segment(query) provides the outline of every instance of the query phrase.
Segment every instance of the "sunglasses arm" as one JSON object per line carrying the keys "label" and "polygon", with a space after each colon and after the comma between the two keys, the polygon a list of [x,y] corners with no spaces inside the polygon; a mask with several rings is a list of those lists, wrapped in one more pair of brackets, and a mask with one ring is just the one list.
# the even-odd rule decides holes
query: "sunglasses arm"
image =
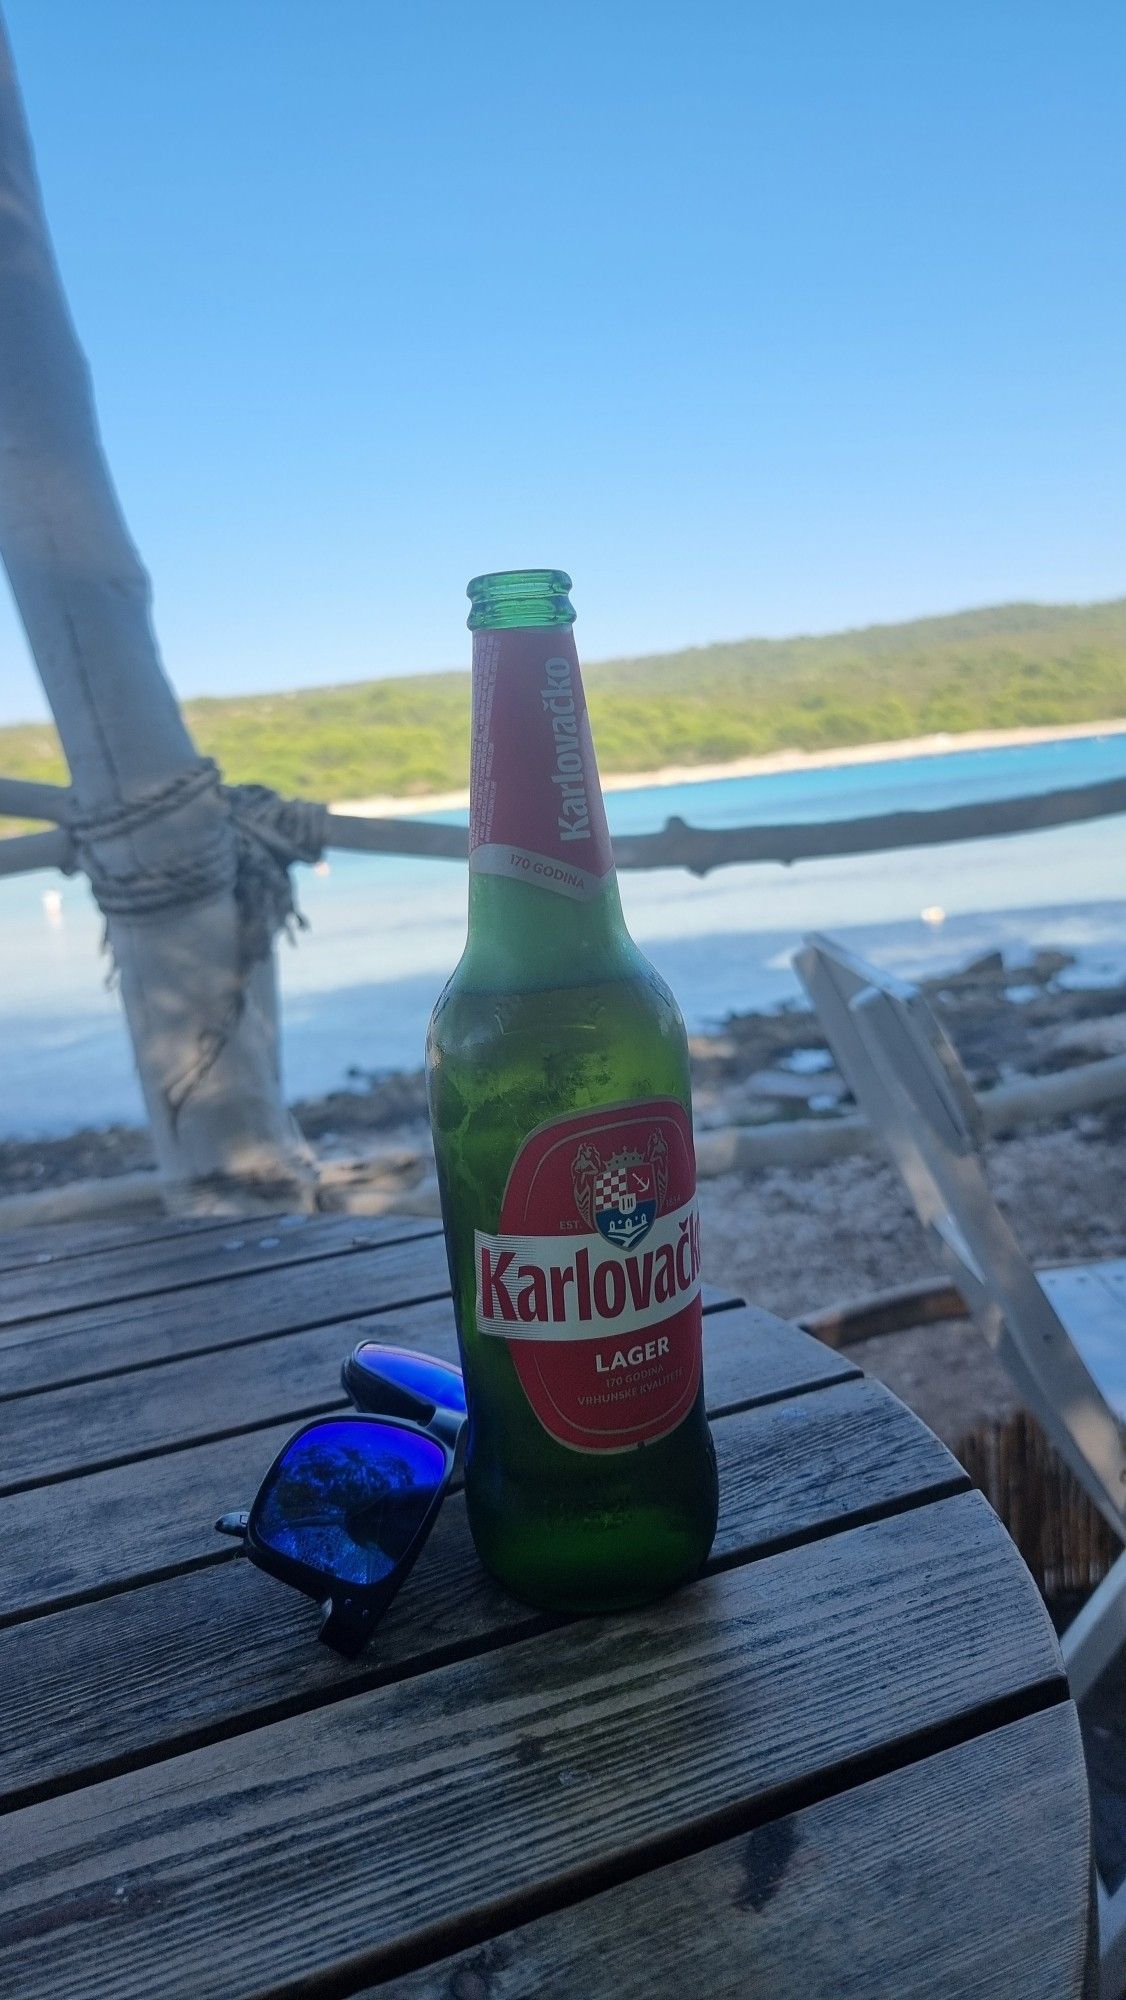
{"label": "sunglasses arm", "polygon": [[215,1523],[215,1530],[222,1534],[245,1542],[249,1523],[249,1511],[240,1510],[223,1514]]}

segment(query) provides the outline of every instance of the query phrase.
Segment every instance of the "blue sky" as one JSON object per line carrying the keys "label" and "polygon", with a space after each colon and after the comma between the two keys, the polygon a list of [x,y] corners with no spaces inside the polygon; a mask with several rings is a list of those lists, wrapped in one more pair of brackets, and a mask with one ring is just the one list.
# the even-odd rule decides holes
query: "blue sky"
{"label": "blue sky", "polygon": [[[478,569],[544,562],[571,569],[587,658],[758,633],[822,630],[1021,597],[1080,599],[1126,592],[1126,230],[1126,124],[1121,115],[1126,13],[1119,0],[693,0],[602,0],[536,8],[521,0],[192,0],[7,0],[6,9],[64,280],[94,375],[107,450],[131,526],[154,577],[158,635],[181,693],[266,689],[465,663],[464,582]],[[14,615],[0,607],[0,717],[43,712]]]}

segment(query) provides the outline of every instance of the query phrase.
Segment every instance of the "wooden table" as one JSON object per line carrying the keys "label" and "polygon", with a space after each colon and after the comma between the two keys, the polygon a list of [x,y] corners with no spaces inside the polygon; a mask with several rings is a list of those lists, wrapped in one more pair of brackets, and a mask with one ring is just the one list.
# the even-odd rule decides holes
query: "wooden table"
{"label": "wooden table", "polygon": [[721,1469],[722,1519],[708,1574],[670,1600],[635,1615],[564,1623],[530,1611],[495,1588],[476,1567],[459,1494],[450,1498],[415,1572],[365,1656],[346,1664],[315,1643],[316,1608],[262,1575],[212,1532],[219,1511],[251,1500],[260,1474],[296,1422],[340,1404],[338,1363],[362,1332],[455,1352],[441,1239],[427,1222],[291,1221],[47,1232],[0,1240],[0,1792],[0,1992],[27,2000],[378,1994],[385,2000],[581,2000],[741,1995],[741,2000],[1061,1999],[1091,1991],[1088,1809],[1078,1730],[1049,1623],[1010,1542],[944,1447],[885,1391],[810,1337],[715,1293],[707,1301],[706,1378]]}

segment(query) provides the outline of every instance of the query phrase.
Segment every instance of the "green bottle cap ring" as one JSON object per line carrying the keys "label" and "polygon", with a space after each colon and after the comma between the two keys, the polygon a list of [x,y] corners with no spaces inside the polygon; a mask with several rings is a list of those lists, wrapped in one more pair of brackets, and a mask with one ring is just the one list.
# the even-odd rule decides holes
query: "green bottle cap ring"
{"label": "green bottle cap ring", "polygon": [[561,570],[537,569],[490,573],[476,577],[468,585],[467,592],[472,608],[467,622],[469,630],[571,626],[576,615],[568,594],[572,586],[570,576]]}

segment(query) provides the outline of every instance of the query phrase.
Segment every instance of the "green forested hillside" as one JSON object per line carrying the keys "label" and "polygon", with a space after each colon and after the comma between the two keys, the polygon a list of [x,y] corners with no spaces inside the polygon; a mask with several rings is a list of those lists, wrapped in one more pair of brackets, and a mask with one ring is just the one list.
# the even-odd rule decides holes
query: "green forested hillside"
{"label": "green forested hillside", "polygon": [[[939,732],[1126,717],[1126,599],[1090,606],[1013,605],[817,638],[736,641],[658,656],[585,665],[585,675],[602,772],[640,771],[673,762],[710,762],[787,748],[822,749]],[[185,706],[197,741],[233,781],[257,779],[281,790],[329,800],[460,788],[467,780],[469,680],[467,672],[384,680],[267,696],[191,701]],[[0,729],[0,774],[64,781],[64,769],[52,731],[43,725]]]}

